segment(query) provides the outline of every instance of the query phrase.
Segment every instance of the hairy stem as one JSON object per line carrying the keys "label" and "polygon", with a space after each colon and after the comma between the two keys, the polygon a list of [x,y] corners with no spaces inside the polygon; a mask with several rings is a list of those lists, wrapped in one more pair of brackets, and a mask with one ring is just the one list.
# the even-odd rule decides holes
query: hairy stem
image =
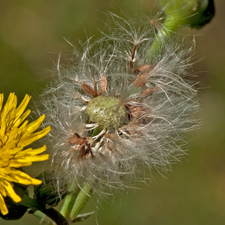
{"label": "hairy stem", "polygon": [[150,62],[154,61],[153,60],[159,52],[160,50],[168,40],[174,32],[178,29],[180,25],[178,21],[173,18],[167,17],[163,24],[161,29],[158,32],[155,38],[147,52],[147,57]]}

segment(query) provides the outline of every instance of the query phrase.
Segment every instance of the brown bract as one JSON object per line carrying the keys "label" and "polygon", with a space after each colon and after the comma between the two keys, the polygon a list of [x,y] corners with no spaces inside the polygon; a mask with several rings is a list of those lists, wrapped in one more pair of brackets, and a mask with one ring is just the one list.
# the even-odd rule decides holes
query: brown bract
{"label": "brown bract", "polygon": [[88,142],[88,138],[86,137],[81,137],[79,134],[75,133],[74,132],[74,136],[69,140],[69,142],[71,145],[75,145],[74,150],[79,150],[79,153],[78,158],[87,158],[90,152],[91,156],[93,156],[93,152],[92,151],[91,146]]}
{"label": "brown bract", "polygon": [[95,81],[94,87],[94,91],[89,85],[85,84],[82,84],[82,90],[86,93],[90,95],[94,98],[99,96],[103,94],[97,90],[97,84]]}

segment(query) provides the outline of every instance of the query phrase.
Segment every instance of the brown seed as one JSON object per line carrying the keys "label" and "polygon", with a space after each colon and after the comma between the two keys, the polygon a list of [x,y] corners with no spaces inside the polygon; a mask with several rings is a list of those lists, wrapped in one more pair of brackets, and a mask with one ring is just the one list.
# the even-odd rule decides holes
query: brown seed
{"label": "brown seed", "polygon": [[149,73],[153,68],[154,70],[154,66],[149,64],[145,65],[144,65],[137,68],[132,72],[137,75],[140,74]]}
{"label": "brown seed", "polygon": [[151,96],[154,92],[154,89],[152,88],[148,88],[146,89],[142,92],[141,97],[144,98]]}
{"label": "brown seed", "polygon": [[95,92],[90,86],[86,84],[82,84],[82,89],[85,93],[89,94],[93,97],[95,97]]}
{"label": "brown seed", "polygon": [[135,50],[136,52],[137,45],[134,45],[132,50],[131,53],[131,58],[129,62],[129,66],[128,64],[130,70],[131,69],[133,68],[133,63],[134,65],[133,61],[135,54]]}
{"label": "brown seed", "polygon": [[148,79],[148,75],[146,74],[142,74],[140,75],[136,78],[136,79],[134,83],[135,86],[139,87],[143,87],[146,83]]}
{"label": "brown seed", "polygon": [[143,116],[146,112],[145,108],[142,107],[130,106],[131,114],[134,118],[139,118]]}
{"label": "brown seed", "polygon": [[103,92],[106,92],[107,86],[107,78],[106,77],[102,77],[100,80],[100,87]]}
{"label": "brown seed", "polygon": [[92,157],[94,156],[90,145],[88,143],[85,147],[85,145],[80,148],[79,154],[77,158],[80,159],[78,158],[82,159],[86,159],[88,157],[89,153],[90,153]]}
{"label": "brown seed", "polygon": [[77,158],[82,158],[80,159],[84,158],[85,154],[85,146],[82,146],[80,149],[79,154]]}

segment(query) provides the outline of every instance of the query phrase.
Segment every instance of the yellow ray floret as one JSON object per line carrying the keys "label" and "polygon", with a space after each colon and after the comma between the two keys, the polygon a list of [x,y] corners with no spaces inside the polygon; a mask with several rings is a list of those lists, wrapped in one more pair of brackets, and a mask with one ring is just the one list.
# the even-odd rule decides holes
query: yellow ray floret
{"label": "yellow ray floret", "polygon": [[46,115],[43,115],[35,121],[30,123],[26,118],[30,114],[30,110],[25,111],[31,97],[28,95],[26,95],[20,105],[17,108],[17,96],[11,92],[4,106],[3,105],[4,96],[0,93],[0,210],[3,215],[7,214],[8,212],[4,199],[7,196],[11,197],[14,202],[20,202],[21,198],[15,192],[13,188],[12,182],[21,184],[28,185],[32,184],[37,185],[41,183],[41,181],[31,177],[25,173],[17,169],[24,166],[30,166],[34,162],[47,160],[49,156],[48,154],[39,155],[46,150],[46,146],[36,149],[29,148],[27,149],[23,148],[27,146],[46,135],[50,131],[51,127],[47,127],[42,130],[35,132],[39,127],[43,121]]}

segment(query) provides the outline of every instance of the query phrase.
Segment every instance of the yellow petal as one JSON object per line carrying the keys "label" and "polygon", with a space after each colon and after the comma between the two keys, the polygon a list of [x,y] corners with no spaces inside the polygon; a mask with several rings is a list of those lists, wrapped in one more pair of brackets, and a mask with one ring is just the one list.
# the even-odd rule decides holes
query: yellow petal
{"label": "yellow petal", "polygon": [[8,155],[9,155],[10,158],[13,158],[11,157],[22,151],[23,148],[21,147],[14,147],[14,145],[11,146],[10,144],[12,143],[10,143],[6,145],[1,149],[1,151],[5,151],[4,156],[5,158],[7,154]]}
{"label": "yellow petal", "polygon": [[24,147],[41,138],[45,136],[51,129],[51,127],[47,127],[42,130],[33,134],[30,134],[29,136],[22,138],[21,139],[19,145],[24,146]]}
{"label": "yellow petal", "polygon": [[4,96],[1,92],[0,97],[0,111],[1,111],[4,99]]}
{"label": "yellow petal", "polygon": [[21,167],[28,166],[32,165],[32,162],[21,162],[19,158],[18,160],[10,160],[9,166],[12,167],[17,168]]}
{"label": "yellow petal", "polygon": [[4,116],[5,117],[11,109],[16,107],[17,103],[17,95],[16,97],[14,93],[10,93],[10,94],[3,108],[2,113]]}
{"label": "yellow petal", "polygon": [[15,170],[12,174],[11,176],[14,181],[12,182],[14,182],[27,185],[33,184],[37,185],[35,184],[40,184],[42,181],[35,179],[31,177],[27,174],[21,171]]}
{"label": "yellow petal", "polygon": [[3,181],[1,178],[0,183],[0,194],[4,197],[8,196],[7,195],[6,191],[3,185],[3,184],[2,180]]}
{"label": "yellow petal", "polygon": [[16,154],[14,158],[23,157],[21,156],[30,155],[37,155],[44,152],[45,150],[46,152],[46,147],[45,145],[40,148],[35,149],[29,148],[20,152],[18,152],[17,156]]}
{"label": "yellow petal", "polygon": [[33,150],[29,152],[29,154],[34,155],[36,155],[44,152],[45,150],[46,152],[46,145],[45,145],[41,147],[36,149],[31,149]]}
{"label": "yellow petal", "polygon": [[34,178],[32,178],[32,184],[34,185],[38,185],[42,183],[42,181]]}
{"label": "yellow petal", "polygon": [[10,197],[14,200],[13,201],[17,203],[21,201],[21,200],[20,196],[17,195],[9,182],[5,181],[4,183],[4,187],[9,197]]}
{"label": "yellow petal", "polygon": [[5,135],[6,125],[7,127],[6,120],[7,122],[6,118],[8,115],[10,110],[14,110],[13,109],[17,103],[17,97],[13,94],[15,93],[10,93],[9,97],[8,98],[6,103],[5,104],[1,113],[1,124],[0,135],[3,136]]}
{"label": "yellow petal", "polygon": [[15,119],[15,122],[14,127],[18,127],[27,117],[30,113],[31,111],[31,110],[27,110],[23,115],[18,118]]}
{"label": "yellow petal", "polygon": [[23,159],[28,162],[30,162],[28,161],[33,162],[44,161],[48,159],[49,158],[49,154],[45,154],[41,155],[31,156],[27,156]]}
{"label": "yellow petal", "polygon": [[31,96],[30,96],[26,94],[23,100],[18,107],[16,111],[16,120],[21,116],[28,104],[30,100]]}
{"label": "yellow petal", "polygon": [[2,214],[5,215],[8,213],[8,210],[5,203],[3,196],[0,194],[0,209]]}
{"label": "yellow petal", "polygon": [[30,133],[34,132],[41,124],[43,121],[45,117],[45,115],[43,115],[35,121],[31,123],[27,126],[27,132]]}

